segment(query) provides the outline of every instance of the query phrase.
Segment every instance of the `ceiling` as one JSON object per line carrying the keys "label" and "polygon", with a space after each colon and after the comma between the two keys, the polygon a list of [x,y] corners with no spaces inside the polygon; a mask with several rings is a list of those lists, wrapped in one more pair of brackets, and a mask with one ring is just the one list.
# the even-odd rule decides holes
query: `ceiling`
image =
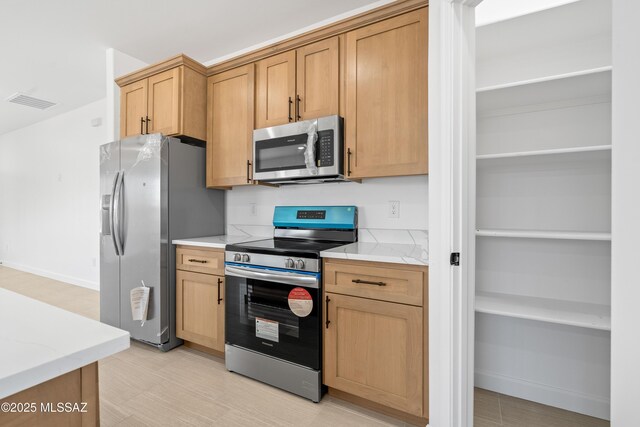
{"label": "ceiling", "polygon": [[476,7],[476,26],[482,26],[537,12],[575,2],[579,0],[537,0],[533,1],[529,0],[484,0]]}
{"label": "ceiling", "polygon": [[[148,63],[156,62],[179,53],[184,53],[201,62],[206,62],[364,6],[389,2],[371,0],[138,0],[1,0],[2,12],[0,16],[0,48],[4,66],[0,68],[0,135],[103,98],[106,93],[105,49],[111,47]],[[58,105],[42,111],[24,106],[7,103],[6,98],[18,91],[29,95],[58,103]]]}

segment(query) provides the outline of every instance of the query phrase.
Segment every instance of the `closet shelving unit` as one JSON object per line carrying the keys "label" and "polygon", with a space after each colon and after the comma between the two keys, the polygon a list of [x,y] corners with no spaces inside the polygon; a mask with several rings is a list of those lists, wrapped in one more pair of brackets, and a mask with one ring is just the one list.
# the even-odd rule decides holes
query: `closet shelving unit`
{"label": "closet shelving unit", "polygon": [[476,386],[605,419],[609,419],[611,227],[611,123],[610,0],[582,0],[570,4],[478,28],[477,39],[477,62],[476,255],[476,315],[475,376]]}

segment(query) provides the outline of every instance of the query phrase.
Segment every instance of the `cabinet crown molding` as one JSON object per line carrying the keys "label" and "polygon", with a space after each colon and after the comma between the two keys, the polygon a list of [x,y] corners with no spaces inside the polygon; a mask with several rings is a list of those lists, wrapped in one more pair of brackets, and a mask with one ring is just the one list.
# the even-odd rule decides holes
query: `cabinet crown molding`
{"label": "cabinet crown molding", "polygon": [[342,34],[355,29],[421,8],[429,6],[429,0],[397,0],[382,6],[309,31],[238,56],[209,66],[206,70],[207,76],[216,74],[287,51],[295,49],[325,39]]}
{"label": "cabinet crown molding", "polygon": [[120,77],[115,80],[119,87],[122,87],[134,82],[138,81],[167,70],[183,65],[203,75],[206,75],[207,69],[203,65],[191,58],[183,54],[179,54],[170,58],[138,70]]}

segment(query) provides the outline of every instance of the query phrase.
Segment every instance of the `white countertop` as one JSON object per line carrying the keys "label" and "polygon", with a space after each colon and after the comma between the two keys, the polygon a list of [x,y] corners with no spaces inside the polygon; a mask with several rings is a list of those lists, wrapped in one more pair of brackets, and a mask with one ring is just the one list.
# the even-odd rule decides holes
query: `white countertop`
{"label": "white countertop", "polygon": [[99,322],[4,289],[0,288],[0,400],[16,393],[87,365],[126,349],[129,347],[129,333]]}
{"label": "white countertop", "polygon": [[381,262],[416,265],[428,265],[428,255],[427,248],[417,244],[378,243],[368,242],[358,242],[320,252],[321,257],[326,258],[331,258]]}
{"label": "white countertop", "polygon": [[224,249],[227,244],[233,244],[264,239],[268,239],[269,237],[252,236],[244,235],[219,235],[217,236],[213,236],[173,240],[172,243],[178,245],[183,245],[201,247],[217,248]]}

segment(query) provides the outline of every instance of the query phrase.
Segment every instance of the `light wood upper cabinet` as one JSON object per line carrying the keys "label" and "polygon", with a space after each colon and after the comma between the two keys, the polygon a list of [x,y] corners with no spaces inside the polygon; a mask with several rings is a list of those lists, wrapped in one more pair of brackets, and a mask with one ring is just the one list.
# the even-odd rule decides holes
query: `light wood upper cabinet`
{"label": "light wood upper cabinet", "polygon": [[347,152],[347,177],[359,178],[404,175],[427,174],[428,135],[427,130],[427,79],[428,9],[424,8],[348,32],[346,36],[346,100],[345,133]]}
{"label": "light wood upper cabinet", "polygon": [[176,270],[176,334],[179,338],[219,351],[224,351],[224,277],[187,271]]}
{"label": "light wood upper cabinet", "polygon": [[256,63],[256,115],[255,128],[261,128],[279,125],[294,121],[294,109],[296,73],[296,51],[290,51],[261,60]]}
{"label": "light wood upper cabinet", "polygon": [[206,137],[206,70],[202,65],[183,55],[179,55],[168,60],[145,68],[117,79],[116,82],[121,88],[120,119],[120,137],[124,138],[129,136],[159,132],[170,136],[184,136],[204,141]]}
{"label": "light wood upper cabinet", "polygon": [[306,120],[339,113],[339,37],[333,37],[297,49],[267,58],[256,63],[256,114],[255,129],[263,128],[301,120]]}
{"label": "light wood upper cabinet", "polygon": [[127,85],[121,88],[121,93],[120,98],[121,102],[120,113],[120,122],[121,138],[123,138],[144,133],[144,128],[146,124],[144,119],[147,109],[147,79],[135,82]]}
{"label": "light wood upper cabinet", "polygon": [[252,157],[252,135],[254,123],[254,83],[255,67],[253,63],[208,78],[207,171],[207,187],[228,187],[253,183],[250,178]]}
{"label": "light wood upper cabinet", "polygon": [[179,133],[180,116],[180,90],[181,68],[177,68],[154,75],[148,78],[148,106],[147,111],[149,119],[149,125],[146,133],[162,133],[166,135],[173,135]]}
{"label": "light wood upper cabinet", "polygon": [[299,48],[296,52],[297,60],[296,109],[296,120],[306,120],[319,117],[338,114],[339,110],[339,37],[334,37]]}
{"label": "light wood upper cabinet", "polygon": [[328,316],[329,323],[324,335],[324,383],[329,386],[378,403],[419,417],[423,416],[423,343],[422,308],[408,305],[378,301],[327,292]]}

